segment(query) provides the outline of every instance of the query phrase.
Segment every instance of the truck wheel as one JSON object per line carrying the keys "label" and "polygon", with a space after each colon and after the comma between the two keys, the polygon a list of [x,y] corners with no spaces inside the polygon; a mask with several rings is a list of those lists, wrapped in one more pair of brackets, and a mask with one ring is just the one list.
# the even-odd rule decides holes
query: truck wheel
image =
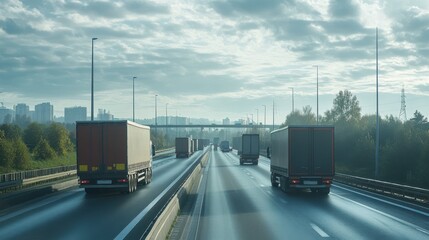
{"label": "truck wheel", "polygon": [[279,185],[279,184],[276,180],[276,174],[272,173],[271,174],[271,181],[272,187],[278,187]]}
{"label": "truck wheel", "polygon": [[146,186],[148,184],[151,182],[152,178],[152,170],[153,169],[149,168],[145,170],[145,178],[144,182]]}
{"label": "truck wheel", "polygon": [[128,189],[127,193],[129,193],[133,192],[133,175],[129,175],[131,176],[128,176]]}
{"label": "truck wheel", "polygon": [[240,165],[243,165],[243,162],[240,158]]}
{"label": "truck wheel", "polygon": [[291,191],[289,184],[286,178],[282,176],[281,178],[280,176],[280,186],[282,190],[286,193],[290,193]]}
{"label": "truck wheel", "polygon": [[258,160],[254,161],[256,162],[253,162],[254,165],[258,165]]}
{"label": "truck wheel", "polygon": [[134,190],[132,191],[136,191],[138,187],[138,177],[137,173],[135,174],[134,175],[133,180]]}
{"label": "truck wheel", "polygon": [[94,194],[96,191],[96,189],[94,188],[85,188],[86,195],[87,194]]}
{"label": "truck wheel", "polygon": [[319,193],[323,195],[328,195],[330,192],[330,188],[323,188],[325,189],[321,189],[320,188]]}

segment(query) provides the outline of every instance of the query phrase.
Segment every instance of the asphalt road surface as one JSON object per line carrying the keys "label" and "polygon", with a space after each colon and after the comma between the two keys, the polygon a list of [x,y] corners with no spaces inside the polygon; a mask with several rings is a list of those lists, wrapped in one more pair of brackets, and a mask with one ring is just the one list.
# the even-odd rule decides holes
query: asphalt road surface
{"label": "asphalt road surface", "polygon": [[76,188],[61,192],[17,206],[5,210],[0,213],[0,239],[62,239],[66,240],[87,239],[113,239],[154,199],[195,160],[201,155],[202,151],[198,151],[189,158],[181,159],[177,159],[173,157],[169,157],[157,160],[153,162],[153,181],[148,185],[139,186],[136,192],[130,194],[126,194],[118,192],[108,192],[92,195],[86,195],[84,189]]}
{"label": "asphalt road surface", "polygon": [[184,232],[183,236],[191,237],[197,239],[319,239],[323,238],[346,239],[429,239],[429,214],[427,210],[417,206],[358,190],[336,183],[331,189],[331,193],[327,196],[323,196],[306,192],[287,194],[276,188],[271,188],[269,159],[261,157],[258,165],[240,165],[237,155],[233,153],[223,153],[219,151],[211,151],[205,177],[201,183],[199,194],[203,194],[200,211],[193,227],[188,229],[196,229],[195,233]]}

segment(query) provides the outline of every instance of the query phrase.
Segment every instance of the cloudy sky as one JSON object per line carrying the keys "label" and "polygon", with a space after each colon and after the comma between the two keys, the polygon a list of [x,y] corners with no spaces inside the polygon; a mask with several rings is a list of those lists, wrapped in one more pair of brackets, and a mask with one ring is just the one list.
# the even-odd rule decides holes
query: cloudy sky
{"label": "cloudy sky", "polygon": [[65,107],[86,106],[90,115],[91,63],[91,37],[98,37],[94,44],[95,109],[108,109],[115,117],[132,118],[132,78],[136,75],[136,118],[153,118],[155,95],[158,95],[158,114],[164,114],[168,102],[168,114],[218,120],[228,117],[233,120],[259,115],[259,121],[263,122],[265,104],[267,108],[267,123],[272,121],[272,106],[275,101],[275,121],[279,124],[292,109],[291,87],[294,88],[296,110],[309,104],[316,113],[316,65],[319,65],[319,111],[321,115],[332,106],[333,99],[340,90],[348,90],[358,97],[363,114],[375,114],[375,28],[379,27],[379,69],[380,113],[384,116],[388,114],[399,116],[401,100],[401,88],[405,88],[408,119],[416,109],[429,117],[429,1],[413,0],[189,0],[123,1],[49,0],[39,1],[2,0],[0,4],[0,102],[10,109],[18,103],[27,103],[32,110],[37,103],[52,102],[56,116],[63,116]]}

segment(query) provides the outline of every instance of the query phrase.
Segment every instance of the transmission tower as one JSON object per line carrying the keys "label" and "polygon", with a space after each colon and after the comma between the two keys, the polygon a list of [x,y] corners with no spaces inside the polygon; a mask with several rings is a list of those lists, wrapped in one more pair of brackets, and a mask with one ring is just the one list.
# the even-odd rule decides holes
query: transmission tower
{"label": "transmission tower", "polygon": [[406,104],[405,97],[406,99],[405,94],[404,87],[403,85],[401,92],[401,106],[399,115],[399,119],[403,121],[407,121],[406,108]]}

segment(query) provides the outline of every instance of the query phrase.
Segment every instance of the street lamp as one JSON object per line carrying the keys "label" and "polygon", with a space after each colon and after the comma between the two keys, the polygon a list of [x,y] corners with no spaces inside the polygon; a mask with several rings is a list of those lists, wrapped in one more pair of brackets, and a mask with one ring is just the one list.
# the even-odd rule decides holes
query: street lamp
{"label": "street lamp", "polygon": [[168,124],[168,117],[167,119],[168,114],[167,110],[168,106],[168,103],[166,103],[166,120],[165,121],[167,126]]}
{"label": "street lamp", "polygon": [[379,126],[379,99],[378,92],[379,88],[378,81],[378,75],[379,71],[378,66],[378,28],[376,28],[376,147],[375,156],[376,160],[375,165],[375,177],[378,178],[379,176],[379,148],[380,142],[379,138],[380,133]]}
{"label": "street lamp", "polygon": [[94,76],[93,72],[94,64],[93,65],[94,59],[94,41],[98,39],[99,38],[92,38],[92,50],[91,67],[91,121],[95,120],[94,119]]}
{"label": "street lamp", "polygon": [[155,126],[157,126],[157,96],[158,96],[156,93],[155,98]]}
{"label": "street lamp", "polygon": [[289,88],[292,90],[292,114],[294,111],[294,88],[292,87]]}
{"label": "street lamp", "polygon": [[135,122],[135,79],[138,77],[133,77],[133,122]]}
{"label": "street lamp", "polygon": [[318,78],[318,65],[316,65],[312,67],[316,67],[317,76],[316,80],[317,78],[317,106],[316,121],[318,125],[319,111],[319,98],[318,94],[319,96],[318,92],[319,94],[318,87],[319,89]]}
{"label": "street lamp", "polygon": [[266,126],[266,105],[262,105],[264,108],[264,126]]}

